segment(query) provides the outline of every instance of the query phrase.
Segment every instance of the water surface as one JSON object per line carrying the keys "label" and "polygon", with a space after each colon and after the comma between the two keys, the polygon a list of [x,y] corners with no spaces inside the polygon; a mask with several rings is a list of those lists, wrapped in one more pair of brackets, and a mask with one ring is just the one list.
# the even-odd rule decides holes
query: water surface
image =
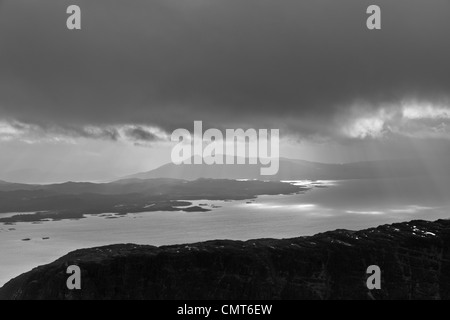
{"label": "water surface", "polygon": [[[27,223],[18,223],[14,225],[0,225],[0,286],[12,278],[37,266],[51,262],[71,251],[82,248],[106,245],[116,243],[131,243],[155,245],[166,245],[186,243],[217,239],[245,240],[259,238],[287,238],[314,234],[341,228],[357,230],[389,223],[407,221],[415,219],[435,220],[441,218],[450,218],[450,178],[430,179],[405,179],[357,180],[315,183],[313,188],[304,194],[277,196],[263,196],[251,201],[196,201],[195,205],[207,205],[213,211],[200,213],[174,212],[157,212],[133,214],[122,216],[107,214],[99,216],[89,216],[85,219],[77,220],[50,221],[37,224]],[[302,181],[301,184],[311,185],[311,182]],[[3,217],[12,214],[0,214]]]}

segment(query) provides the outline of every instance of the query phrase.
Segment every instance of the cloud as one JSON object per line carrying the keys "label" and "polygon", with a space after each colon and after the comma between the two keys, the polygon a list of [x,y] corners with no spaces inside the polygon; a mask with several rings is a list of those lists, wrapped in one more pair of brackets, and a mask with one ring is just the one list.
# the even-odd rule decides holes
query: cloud
{"label": "cloud", "polygon": [[132,143],[139,143],[143,145],[151,143],[168,141],[168,134],[156,128],[148,127],[137,127],[133,125],[123,125],[96,127],[96,126],[75,127],[41,126],[34,124],[28,124],[15,121],[10,122],[6,121],[0,121],[0,141],[7,141],[16,140],[32,144],[33,143],[51,142],[56,143],[75,143],[79,139],[90,139],[112,141],[118,141]]}
{"label": "cloud", "polygon": [[403,107],[403,117],[407,119],[416,120],[424,119],[441,120],[439,119],[445,120],[450,119],[450,104],[448,107],[440,106],[434,106],[430,104],[423,105],[411,105]]}
{"label": "cloud", "polygon": [[157,141],[159,138],[154,134],[140,127],[135,127],[137,128],[130,128],[126,130],[126,132],[127,136],[134,139],[138,141],[143,141],[150,142]]}
{"label": "cloud", "polygon": [[[178,128],[192,128],[194,120],[202,120],[205,126],[219,128],[280,128],[283,133],[304,137],[328,137],[332,139],[382,139],[391,134],[437,137],[447,136],[447,124],[426,122],[430,120],[446,120],[450,93],[450,77],[449,68],[450,44],[448,40],[450,1],[380,0],[376,3],[382,8],[382,31],[369,31],[366,27],[366,9],[373,2],[346,0],[337,1],[247,0],[155,0],[151,1],[87,0],[59,1],[41,0],[37,2],[13,1],[3,2],[0,16],[0,118],[4,121],[28,124],[28,128],[0,128],[0,133],[11,138],[26,130],[29,134],[119,140],[124,136],[135,141],[154,141],[153,132],[144,128],[151,127],[166,133]],[[73,3],[82,8],[82,31],[72,32],[65,28],[66,8]],[[421,101],[421,105],[404,108],[403,101]],[[125,132],[119,130],[127,126],[135,126]]]}
{"label": "cloud", "polygon": [[361,139],[370,138],[381,138],[386,133],[385,128],[386,124],[386,120],[383,116],[379,115],[378,116],[358,118],[353,120],[349,126],[343,128],[344,135],[350,138],[357,138]]}
{"label": "cloud", "polygon": [[360,108],[354,107],[351,112],[341,119],[342,135],[347,138],[360,139],[372,138],[373,139],[387,139],[394,135],[418,139],[450,139],[450,103],[448,106],[441,104],[434,105],[428,102],[414,100],[404,101],[400,104],[390,105],[384,105],[374,112],[367,111],[367,107]]}

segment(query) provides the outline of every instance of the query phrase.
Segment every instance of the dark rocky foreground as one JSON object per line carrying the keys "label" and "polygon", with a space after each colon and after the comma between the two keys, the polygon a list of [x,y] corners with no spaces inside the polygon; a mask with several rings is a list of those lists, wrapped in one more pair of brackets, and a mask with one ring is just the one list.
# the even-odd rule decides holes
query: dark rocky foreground
{"label": "dark rocky foreground", "polygon": [[[139,246],[130,244],[118,245],[76,251],[48,265],[37,268],[11,281],[0,290],[0,299],[450,299],[450,220],[441,220],[434,222],[416,221],[379,227],[358,232],[339,230],[310,237],[304,237],[286,240],[216,241],[195,244],[163,247]],[[67,266],[76,264],[82,269],[82,291],[70,291],[66,288]],[[366,268],[371,265],[378,265],[382,271],[382,290],[369,291],[366,286]]]}

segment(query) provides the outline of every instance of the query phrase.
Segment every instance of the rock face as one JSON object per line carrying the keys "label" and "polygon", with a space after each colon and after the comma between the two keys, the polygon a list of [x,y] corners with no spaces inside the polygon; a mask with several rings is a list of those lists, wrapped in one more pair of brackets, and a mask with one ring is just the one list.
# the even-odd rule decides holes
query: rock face
{"label": "rock face", "polygon": [[[213,241],[195,244],[163,247],[142,246],[127,244],[80,250],[74,252],[48,265],[39,267],[12,280],[0,290],[0,299],[450,299],[450,221],[441,220],[434,222],[416,221],[379,227],[357,232],[339,230],[314,236],[283,240],[260,239],[245,242],[233,241]],[[69,291],[66,286],[67,275],[66,270],[69,265],[78,265],[81,269],[82,290],[78,291]],[[366,270],[371,265],[378,265],[382,271],[382,290],[368,290],[366,284],[367,277]]]}

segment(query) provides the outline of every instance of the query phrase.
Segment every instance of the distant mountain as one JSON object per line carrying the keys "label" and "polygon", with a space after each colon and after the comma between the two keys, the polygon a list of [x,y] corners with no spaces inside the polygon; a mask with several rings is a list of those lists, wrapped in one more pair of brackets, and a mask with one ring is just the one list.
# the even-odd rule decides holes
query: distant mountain
{"label": "distant mountain", "polygon": [[25,184],[17,183],[12,183],[0,180],[0,192],[14,191],[17,190],[37,190],[41,187],[38,185]]}
{"label": "distant mountain", "polygon": [[270,180],[338,180],[393,177],[409,177],[428,174],[427,169],[424,163],[418,160],[393,160],[339,164],[328,164],[280,158],[280,169],[278,174],[273,176],[261,176],[260,171],[261,165],[208,165],[204,164],[200,165],[183,165],[167,164],[154,170],[133,175],[125,178],[151,179],[158,178],[167,178],[189,180],[195,180],[200,178],[221,179],[247,179]]}
{"label": "distant mountain", "polygon": [[[395,300],[450,299],[450,220],[440,220],[435,222],[417,221],[387,225],[357,232],[344,230],[338,230],[314,236],[280,240],[266,239],[246,241],[212,241],[194,244],[160,247],[127,244],[80,250],[71,253],[50,264],[36,268],[8,282],[0,291],[0,300],[89,300],[115,300],[119,299],[166,300],[265,300],[334,299]],[[71,265],[77,265],[82,271],[82,290],[67,290],[67,267]],[[381,267],[381,290],[368,290],[366,283],[368,278],[367,269],[371,264]]]}
{"label": "distant mountain", "polygon": [[121,174],[117,175],[116,173],[106,172],[106,169],[98,168],[92,168],[88,167],[83,171],[79,170],[75,171],[69,170],[63,171],[59,168],[54,168],[54,170],[40,170],[39,167],[32,167],[19,170],[0,170],[0,180],[9,181],[16,183],[27,184],[45,184],[62,183],[68,181],[105,181],[113,178],[118,179],[122,176]]}

